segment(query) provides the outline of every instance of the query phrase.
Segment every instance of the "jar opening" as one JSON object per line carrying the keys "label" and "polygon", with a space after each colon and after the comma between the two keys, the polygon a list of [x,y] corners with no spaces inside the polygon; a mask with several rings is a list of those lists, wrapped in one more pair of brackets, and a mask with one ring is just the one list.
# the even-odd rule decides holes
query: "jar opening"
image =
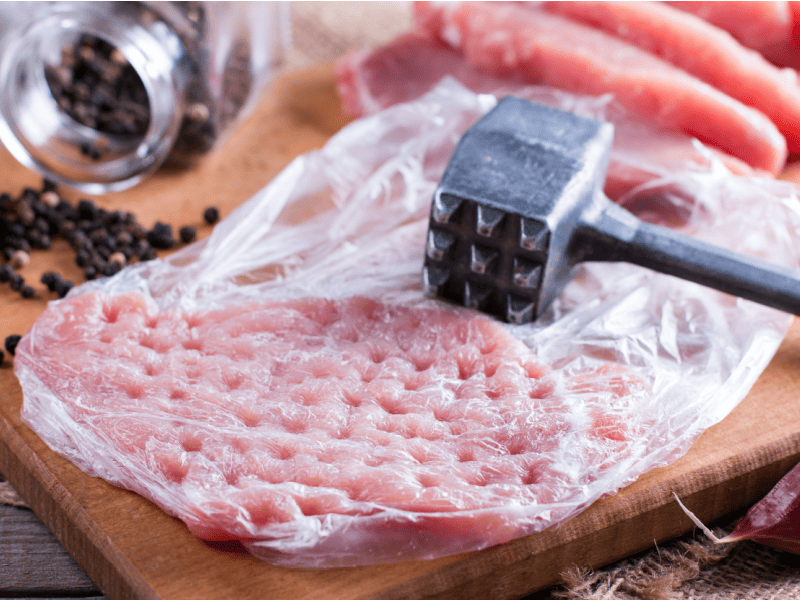
{"label": "jar opening", "polygon": [[111,16],[100,18],[86,2],[39,4],[39,12],[8,34],[0,66],[0,80],[6,83],[0,101],[0,138],[8,150],[22,163],[44,174],[48,178],[92,194],[120,190],[134,185],[164,162],[178,133],[185,108],[184,47],[166,25],[155,19],[144,20],[145,9],[136,3],[110,3]]}
{"label": "jar opening", "polygon": [[113,44],[98,36],[83,32],[73,41],[69,41],[60,47],[58,61],[44,61],[44,76],[50,91],[59,108],[78,124],[95,131],[97,135],[88,134],[78,150],[85,156],[97,162],[113,151],[112,147],[135,147],[142,141],[150,124],[151,116],[147,89],[136,71],[123,53]]}

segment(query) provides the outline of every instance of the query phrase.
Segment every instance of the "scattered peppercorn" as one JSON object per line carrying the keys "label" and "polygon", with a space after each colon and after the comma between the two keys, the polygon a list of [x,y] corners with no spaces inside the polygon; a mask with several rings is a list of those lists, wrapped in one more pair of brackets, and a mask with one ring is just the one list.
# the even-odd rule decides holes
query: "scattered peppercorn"
{"label": "scattered peppercorn", "polygon": [[147,240],[153,248],[160,249],[168,249],[174,246],[175,242],[171,225],[163,223],[159,221],[153,227],[147,234]]}
{"label": "scattered peppercorn", "polygon": [[[45,181],[40,191],[27,187],[17,198],[5,193],[0,194],[0,250],[6,262],[0,265],[0,284],[7,283],[11,289],[28,298],[35,297],[36,291],[17,270],[23,269],[29,264],[31,251],[50,249],[53,238],[60,237],[67,241],[74,251],[75,262],[81,269],[86,280],[113,275],[129,263],[157,258],[156,250],[173,248],[177,243],[187,244],[195,241],[197,234],[195,228],[187,225],[179,229],[178,240],[174,237],[171,225],[159,221],[149,231],[141,225],[134,214],[119,210],[108,211],[89,199],[80,199],[74,204],[60,196],[54,183]],[[63,298],[73,286],[73,282],[63,280],[54,270],[41,274],[41,283],[50,291]],[[203,211],[203,219],[210,223],[219,219],[219,212],[214,206]]]}
{"label": "scattered peppercorn", "polygon": [[41,283],[45,285],[50,291],[54,291],[55,283],[60,278],[60,274],[59,276],[58,273],[51,271],[47,271],[42,274],[40,279]]}
{"label": "scattered peppercorn", "polygon": [[74,286],[73,282],[66,280],[60,279],[56,282],[54,291],[60,298],[64,298],[67,294]]}
{"label": "scattered peppercorn", "polygon": [[13,269],[20,269],[26,266],[30,262],[30,257],[28,253],[24,250],[17,250],[10,256],[9,263]]}
{"label": "scattered peppercorn", "polygon": [[15,272],[10,279],[9,284],[12,290],[17,291],[21,290],[25,282],[22,276]]}
{"label": "scattered peppercorn", "polygon": [[50,188],[49,190],[42,192],[40,196],[41,201],[47,206],[52,209],[55,209],[61,201],[60,197],[56,191]]}
{"label": "scattered peppercorn", "polygon": [[123,252],[117,251],[110,255],[108,259],[108,262],[116,266],[121,267],[125,266],[127,258]]}
{"label": "scattered peppercorn", "polygon": [[6,337],[4,343],[5,350],[11,355],[15,355],[15,352],[18,344],[21,339],[21,336],[16,334],[11,334]]}
{"label": "scattered peppercorn", "polygon": [[215,207],[212,206],[205,209],[203,213],[203,218],[207,224],[212,225],[216,223],[219,219],[219,210]]}
{"label": "scattered peppercorn", "polygon": [[181,241],[186,244],[193,242],[196,238],[196,231],[194,227],[190,226],[185,226],[180,228],[179,233],[179,237]]}

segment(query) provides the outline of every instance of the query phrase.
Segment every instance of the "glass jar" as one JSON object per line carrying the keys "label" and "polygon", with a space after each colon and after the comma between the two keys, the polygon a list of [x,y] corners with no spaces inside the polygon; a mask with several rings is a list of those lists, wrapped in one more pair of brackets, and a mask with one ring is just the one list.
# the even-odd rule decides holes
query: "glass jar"
{"label": "glass jar", "polygon": [[17,160],[52,180],[92,194],[129,188],[165,163],[189,166],[220,144],[233,125],[247,114],[288,50],[291,36],[288,2],[16,2],[0,4],[2,51],[0,62],[0,140]]}

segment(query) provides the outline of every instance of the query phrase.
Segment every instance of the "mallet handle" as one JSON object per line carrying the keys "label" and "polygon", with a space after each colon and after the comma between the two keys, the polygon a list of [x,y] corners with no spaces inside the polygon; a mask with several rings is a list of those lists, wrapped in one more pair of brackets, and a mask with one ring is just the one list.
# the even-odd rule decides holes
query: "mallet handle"
{"label": "mallet handle", "polygon": [[800,272],[712,245],[674,232],[665,228],[645,223],[610,201],[605,201],[600,211],[588,211],[576,233],[575,256],[579,261],[624,261],[687,280],[796,315],[800,315]]}

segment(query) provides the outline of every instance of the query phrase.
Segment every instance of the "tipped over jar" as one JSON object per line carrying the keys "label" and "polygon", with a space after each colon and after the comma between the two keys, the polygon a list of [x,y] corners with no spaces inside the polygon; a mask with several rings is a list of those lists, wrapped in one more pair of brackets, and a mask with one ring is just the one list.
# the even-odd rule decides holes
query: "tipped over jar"
{"label": "tipped over jar", "polygon": [[88,193],[102,193],[130,188],[165,163],[189,167],[218,146],[236,123],[248,114],[288,50],[290,21],[288,2],[14,2],[0,5],[3,48],[0,69],[0,140],[18,161],[49,179]]}

